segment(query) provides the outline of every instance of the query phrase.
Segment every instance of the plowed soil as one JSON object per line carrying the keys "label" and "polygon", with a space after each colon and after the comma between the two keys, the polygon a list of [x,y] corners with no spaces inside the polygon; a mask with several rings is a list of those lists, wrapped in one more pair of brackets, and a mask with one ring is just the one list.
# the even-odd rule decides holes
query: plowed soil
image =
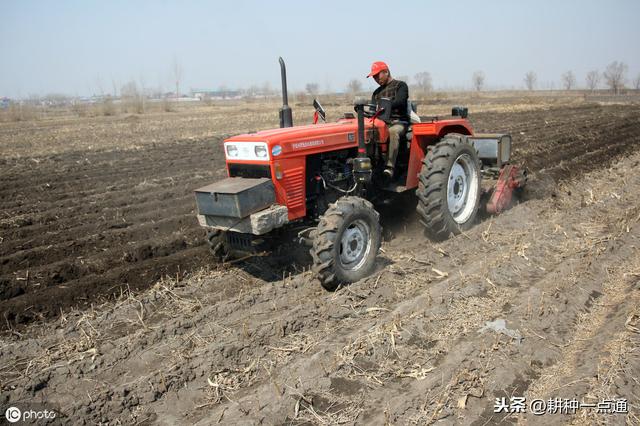
{"label": "plowed soil", "polygon": [[[193,189],[217,179],[225,173],[217,135],[139,145],[136,149],[75,150],[37,157],[17,156],[1,160],[0,319],[5,330],[1,348],[0,401],[4,403],[42,403],[63,413],[62,423],[345,424],[457,424],[602,422],[635,424],[640,421],[640,333],[640,223],[640,178],[636,172],[640,159],[640,106],[586,105],[528,111],[474,114],[471,119],[476,131],[512,133],[514,141],[513,161],[526,164],[533,176],[521,202],[500,216],[483,218],[470,232],[436,244],[425,238],[413,210],[406,206],[383,211],[385,238],[375,275],[332,293],[324,292],[311,276],[307,255],[259,257],[219,266],[211,263],[194,214]],[[494,414],[494,399],[512,396],[532,398],[575,398],[587,402],[625,398],[629,404],[629,414],[600,414],[588,409],[565,415]],[[505,319],[506,331],[479,330],[495,319]]]}
{"label": "plowed soil", "polygon": [[61,309],[74,304],[94,301],[98,296],[120,293],[123,285],[135,290],[147,287],[164,276],[178,274],[206,263],[206,251],[202,249],[202,233],[194,221],[192,190],[202,183],[213,180],[215,171],[221,166],[215,147],[205,141],[198,143],[181,143],[136,151],[66,154],[39,159],[25,159],[9,161],[4,165],[2,178],[3,240],[1,245],[2,291],[0,295],[0,310],[5,313],[5,324],[21,324],[43,316],[58,315]]}

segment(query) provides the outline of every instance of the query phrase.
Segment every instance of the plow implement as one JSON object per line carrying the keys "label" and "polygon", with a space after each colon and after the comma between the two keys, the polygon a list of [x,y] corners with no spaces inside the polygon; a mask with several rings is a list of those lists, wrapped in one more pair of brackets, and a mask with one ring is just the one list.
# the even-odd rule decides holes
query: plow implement
{"label": "plow implement", "polygon": [[487,213],[496,214],[500,213],[510,206],[512,201],[513,195],[515,191],[524,187],[527,181],[527,171],[515,165],[509,164],[503,167],[500,171],[496,185],[486,206]]}

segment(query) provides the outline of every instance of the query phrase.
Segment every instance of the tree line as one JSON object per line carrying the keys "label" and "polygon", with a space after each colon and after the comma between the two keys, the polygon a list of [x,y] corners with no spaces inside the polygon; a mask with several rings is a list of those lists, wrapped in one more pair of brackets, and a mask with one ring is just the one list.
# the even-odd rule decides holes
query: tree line
{"label": "tree line", "polygon": [[[592,70],[585,75],[583,87],[593,92],[599,88],[606,87],[615,94],[619,94],[622,89],[626,88],[628,67],[624,62],[614,61],[607,66],[604,71]],[[411,80],[408,76],[399,76],[394,78],[407,82],[413,90],[422,93],[427,93],[433,90],[433,81],[430,72],[425,71],[417,73]],[[579,88],[577,77],[571,69],[560,75],[560,86],[565,90],[573,90]],[[471,84],[473,89],[479,92],[485,89],[487,79],[484,71],[478,70],[471,75]],[[532,70],[525,73],[523,80],[526,89],[533,91],[538,87],[537,73]],[[362,93],[364,88],[360,79],[352,79],[347,83],[346,91],[351,94]],[[316,83],[308,83],[305,87],[305,91],[311,95],[316,95],[321,87]],[[631,87],[636,90],[640,90],[640,72],[631,82]]]}
{"label": "tree line", "polygon": [[[628,66],[623,62],[613,61],[606,67],[604,71],[594,70],[589,71],[585,76],[585,87],[592,92],[601,87],[602,83],[615,94],[619,94],[621,90],[626,87]],[[566,90],[572,90],[577,88],[577,80],[573,70],[568,70],[560,76],[561,87]],[[525,74],[524,81],[525,85],[528,90],[535,90],[537,83],[537,74],[533,71],[529,71]],[[632,88],[636,90],[640,90],[640,73],[632,81]]]}

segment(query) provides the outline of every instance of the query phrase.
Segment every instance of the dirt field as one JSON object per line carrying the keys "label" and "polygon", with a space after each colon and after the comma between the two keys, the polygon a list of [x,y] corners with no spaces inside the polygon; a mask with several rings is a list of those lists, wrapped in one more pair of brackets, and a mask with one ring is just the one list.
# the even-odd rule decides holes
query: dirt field
{"label": "dirt field", "polygon": [[[232,114],[222,108],[166,114],[5,123],[0,128],[4,156],[0,161],[0,309],[3,334],[0,350],[1,405],[38,402],[65,414],[62,423],[219,424],[403,424],[582,423],[640,424],[640,241],[640,177],[636,172],[640,159],[640,106],[579,103],[573,100],[565,105],[524,104],[490,105],[470,117],[477,131],[510,132],[514,137],[514,158],[534,172],[523,202],[498,217],[485,218],[468,233],[435,245],[421,235],[421,227],[411,208],[383,212],[385,237],[376,275],[333,293],[324,292],[308,272],[310,260],[303,252],[294,258],[260,257],[229,265],[211,264],[195,217],[192,190],[225,174],[219,146],[223,134],[273,126],[275,119],[255,105],[235,107]],[[574,398],[586,402],[626,398],[629,414],[597,414],[595,409],[583,409],[572,415],[494,414],[494,398]],[[488,321],[504,319],[507,330],[479,332]],[[308,119],[309,112],[301,109],[296,120]],[[241,117],[252,116],[249,127]]]}

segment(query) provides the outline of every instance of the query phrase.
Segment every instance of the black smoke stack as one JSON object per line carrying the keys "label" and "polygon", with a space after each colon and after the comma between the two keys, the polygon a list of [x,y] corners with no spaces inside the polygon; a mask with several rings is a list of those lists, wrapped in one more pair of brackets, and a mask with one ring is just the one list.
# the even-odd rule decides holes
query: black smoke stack
{"label": "black smoke stack", "polygon": [[288,104],[287,84],[286,75],[286,69],[284,61],[280,56],[279,61],[281,69],[282,94],[283,102],[283,107],[279,110],[280,126],[282,128],[289,127],[293,127],[292,110]]}

